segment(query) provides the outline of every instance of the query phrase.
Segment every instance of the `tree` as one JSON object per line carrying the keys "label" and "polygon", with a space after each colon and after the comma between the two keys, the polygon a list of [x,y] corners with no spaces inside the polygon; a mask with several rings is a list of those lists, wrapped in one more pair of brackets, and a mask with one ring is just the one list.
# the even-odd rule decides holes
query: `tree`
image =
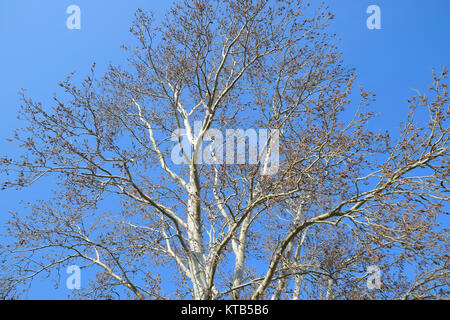
{"label": "tree", "polygon": [[[131,32],[138,40],[135,48],[125,48],[129,54],[130,67],[111,66],[104,76],[96,79],[93,65],[90,75],[77,87],[69,77],[60,84],[65,93],[54,97],[55,106],[43,106],[22,94],[21,116],[29,125],[14,136],[25,152],[20,158],[3,157],[4,188],[25,188],[47,176],[55,180],[55,198],[32,204],[31,214],[12,213],[7,236],[17,240],[0,246],[0,296],[17,297],[31,280],[74,263],[96,274],[96,279],[80,290],[81,297],[108,298],[127,297],[141,299],[187,297],[198,299],[279,299],[322,298],[326,299],[419,298],[448,298],[448,230],[443,228],[441,216],[446,211],[449,159],[447,70],[436,76],[428,96],[419,92],[408,101],[411,112],[394,140],[388,132],[374,132],[367,127],[374,114],[367,109],[375,94],[360,89],[358,99],[354,93],[355,73],[344,66],[336,40],[326,29],[333,16],[325,6],[313,7],[305,1],[283,0],[272,2],[262,0],[196,0],[177,3],[161,25],[154,25],[152,16],[138,9]],[[236,140],[218,141],[212,137],[228,129],[242,129],[245,134],[236,137],[245,140],[248,128],[266,129],[267,138],[262,140],[254,162],[221,161],[221,144],[234,148]],[[382,271],[382,287],[374,290],[367,289],[368,267],[374,265]],[[255,156],[250,149],[243,154],[249,159]],[[169,280],[177,286],[167,293]],[[416,120],[427,118],[426,124]]]}

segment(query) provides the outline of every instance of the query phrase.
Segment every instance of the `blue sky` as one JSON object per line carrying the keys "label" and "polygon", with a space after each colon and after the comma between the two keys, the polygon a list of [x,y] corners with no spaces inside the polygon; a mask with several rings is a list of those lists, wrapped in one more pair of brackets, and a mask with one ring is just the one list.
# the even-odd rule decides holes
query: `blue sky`
{"label": "blue sky", "polygon": [[[173,1],[148,1],[140,0],[118,1],[94,0],[48,1],[0,0],[0,105],[2,112],[0,119],[0,155],[14,154],[16,148],[5,140],[12,136],[13,129],[25,125],[16,119],[19,104],[18,93],[21,88],[26,88],[29,96],[46,103],[51,100],[53,92],[58,90],[57,84],[71,72],[77,70],[82,77],[87,74],[93,62],[97,63],[97,75],[105,70],[109,63],[123,63],[125,56],[119,45],[131,42],[129,30],[135,9],[154,10],[158,19]],[[411,88],[424,89],[431,83],[430,67],[440,71],[444,65],[450,66],[450,18],[450,1],[446,0],[330,0],[329,5],[337,16],[330,30],[339,35],[346,65],[356,68],[361,85],[377,94],[377,101],[371,106],[382,115],[380,119],[372,123],[372,128],[396,129],[398,124],[408,112],[406,100],[413,92]],[[0,223],[5,222],[8,210],[20,209],[19,199],[33,200],[46,197],[48,193],[43,187],[26,190],[26,196],[18,191],[0,192]],[[63,298],[68,294],[66,289],[55,290],[51,282],[44,281],[33,285],[27,298]],[[66,8],[73,3],[81,8],[81,30],[69,30],[66,26]],[[373,3],[381,8],[381,30],[369,30],[366,26],[366,8]]]}

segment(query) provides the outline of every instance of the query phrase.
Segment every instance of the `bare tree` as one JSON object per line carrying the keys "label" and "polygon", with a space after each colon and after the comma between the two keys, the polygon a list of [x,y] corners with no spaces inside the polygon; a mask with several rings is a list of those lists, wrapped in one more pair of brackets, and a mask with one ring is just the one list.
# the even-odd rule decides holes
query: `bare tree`
{"label": "bare tree", "polygon": [[[313,7],[306,1],[283,0],[272,2],[261,0],[196,0],[177,3],[160,25],[154,25],[152,17],[139,9],[131,31],[138,41],[136,47],[128,48],[130,67],[111,66],[104,76],[96,79],[94,71],[77,87],[69,77],[60,84],[65,92],[50,107],[23,96],[21,116],[29,125],[14,136],[25,152],[20,158],[3,157],[4,188],[25,188],[48,176],[55,181],[55,198],[32,204],[30,214],[13,213],[8,226],[8,240],[0,248],[0,297],[17,297],[36,278],[74,263],[97,276],[78,293],[85,298],[129,298],[262,299],[312,299],[435,298],[448,297],[448,230],[441,225],[448,199],[448,96],[445,70],[435,78],[428,96],[419,92],[408,102],[411,111],[395,140],[386,132],[373,132],[367,125],[374,114],[366,110],[375,95],[360,89],[359,99],[355,99],[353,70],[344,67],[336,40],[326,29],[333,16],[325,6]],[[210,130],[242,129],[265,128],[269,133],[256,162],[240,164],[220,161],[211,146]],[[382,272],[382,287],[372,291],[366,287],[369,265],[377,265]],[[280,159],[275,171],[267,175],[271,154],[277,151]],[[209,155],[217,161],[209,164],[197,161]],[[173,161],[175,147],[182,160],[180,165]],[[171,280],[177,287],[167,293]]]}

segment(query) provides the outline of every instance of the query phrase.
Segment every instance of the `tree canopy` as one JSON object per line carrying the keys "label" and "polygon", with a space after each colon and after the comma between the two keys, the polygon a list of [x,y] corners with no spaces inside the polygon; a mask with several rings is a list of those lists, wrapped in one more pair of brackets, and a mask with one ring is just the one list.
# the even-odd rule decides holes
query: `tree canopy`
{"label": "tree canopy", "polygon": [[[368,126],[375,115],[369,108],[376,95],[357,86],[355,70],[345,66],[337,39],[327,29],[334,16],[324,5],[316,6],[301,0],[195,0],[177,2],[161,24],[155,24],[151,14],[138,9],[131,31],[136,40],[136,47],[125,47],[130,65],[110,67],[107,73],[99,77],[95,73],[95,64],[84,81],[76,85],[70,76],[60,84],[63,92],[54,98],[54,105],[45,106],[22,94],[21,118],[28,125],[13,136],[23,150],[22,156],[1,158],[2,187],[23,189],[49,176],[55,183],[55,197],[32,204],[30,214],[12,213],[7,237],[15,242],[0,245],[0,298],[19,297],[31,280],[73,263],[96,274],[78,293],[81,297],[150,299],[173,298],[217,299],[399,299],[448,297],[448,232],[441,219],[448,208],[449,143],[447,70],[433,74],[433,81],[426,93],[418,92],[404,106],[411,109],[395,133],[375,131]],[[248,128],[267,134],[258,144],[260,152],[244,151],[244,163],[221,162],[216,151],[226,144],[212,139],[212,132],[219,136],[229,129],[245,132],[236,138],[249,143]],[[383,274],[381,287],[371,291],[367,286],[370,266],[376,266]],[[275,171],[265,171],[270,165],[276,152]],[[174,161],[174,147],[182,160],[181,164]],[[234,140],[225,146],[228,151],[240,142]]]}

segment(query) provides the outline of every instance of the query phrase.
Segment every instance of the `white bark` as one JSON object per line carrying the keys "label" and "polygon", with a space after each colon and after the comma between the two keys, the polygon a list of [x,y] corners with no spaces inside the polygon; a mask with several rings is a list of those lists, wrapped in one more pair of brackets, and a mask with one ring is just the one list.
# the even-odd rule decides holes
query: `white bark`
{"label": "white bark", "polygon": [[[244,271],[246,259],[246,255],[245,254],[247,246],[247,239],[248,231],[250,224],[251,220],[251,216],[249,214],[244,220],[241,227],[238,239],[234,239],[232,244],[233,246],[233,250],[235,254],[235,263],[233,281],[233,287],[237,287],[241,285],[243,280]],[[240,290],[234,290],[231,295],[231,299],[238,300],[240,296]]]}

